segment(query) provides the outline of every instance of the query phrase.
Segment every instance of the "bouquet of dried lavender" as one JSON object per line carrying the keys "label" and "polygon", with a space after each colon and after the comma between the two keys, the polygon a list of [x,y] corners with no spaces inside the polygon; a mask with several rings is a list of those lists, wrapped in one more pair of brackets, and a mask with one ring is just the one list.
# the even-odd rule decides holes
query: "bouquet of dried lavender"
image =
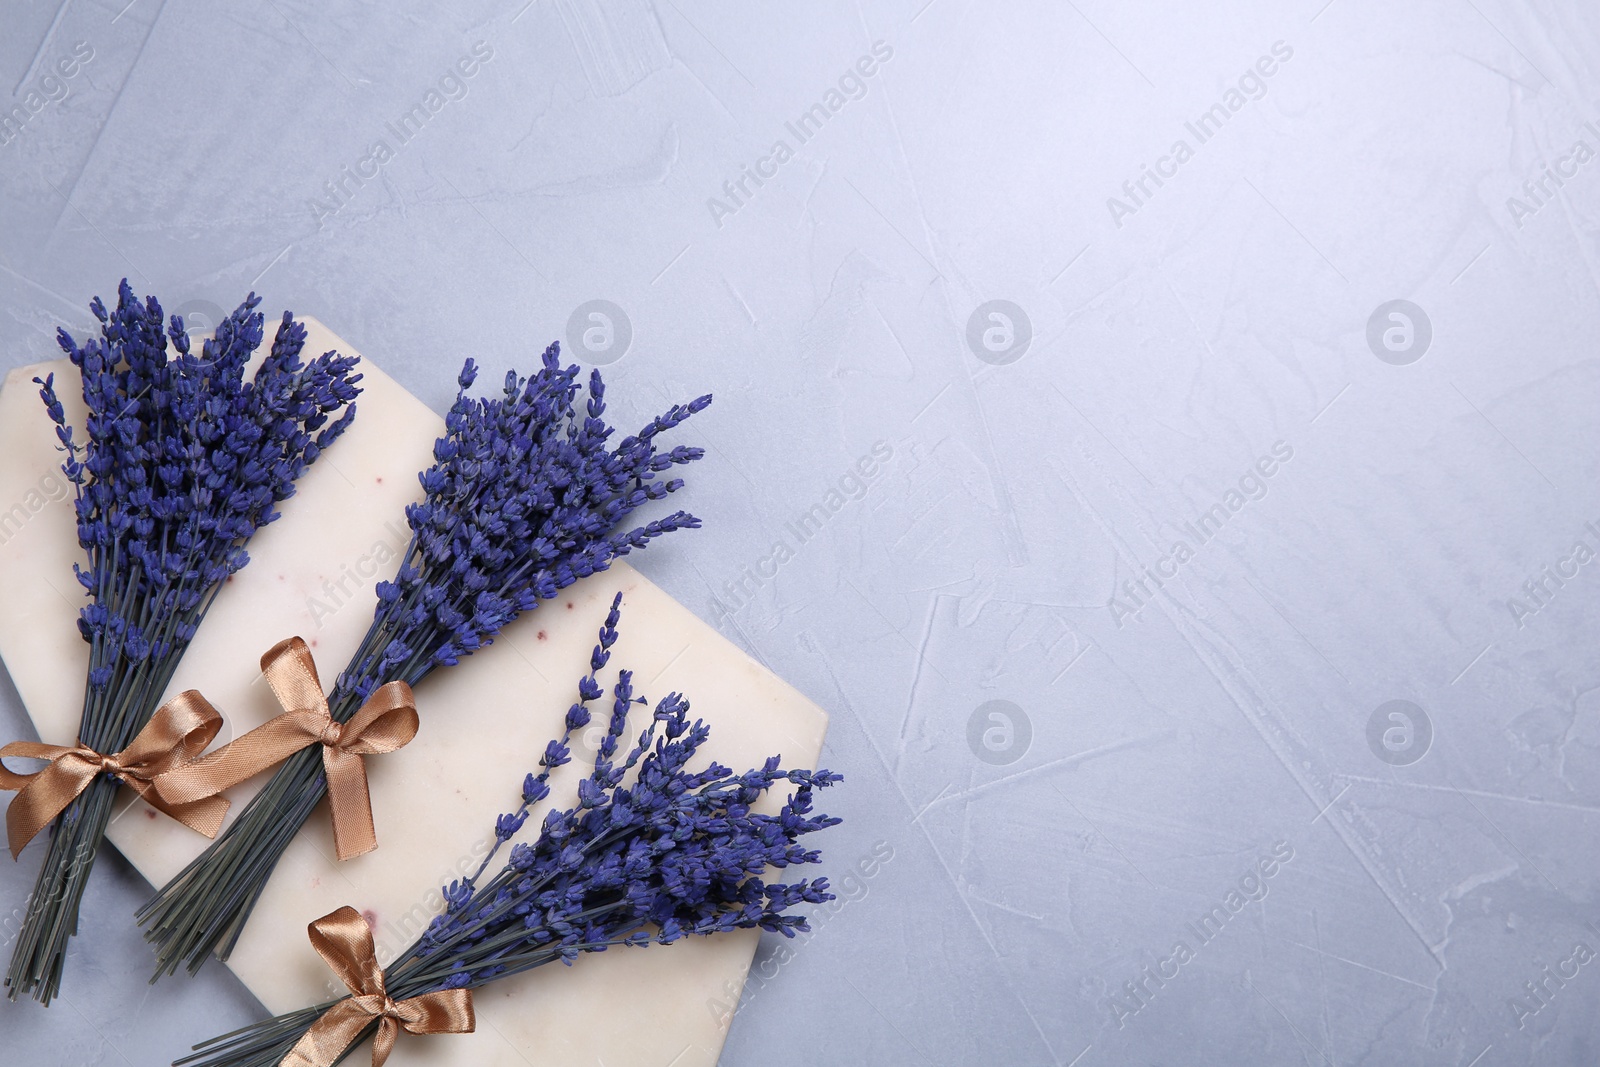
{"label": "bouquet of dried lavender", "polygon": [[[548,812],[536,842],[515,844],[503,868],[479,884],[496,853],[520,831],[532,807],[548,797],[550,772],[571,760],[570,739],[591,722],[588,704],[604,693],[595,675],[611,658],[621,601],[617,595],[559,739],[551,742],[523,784],[520,808],[496,820],[494,846],[472,877],[444,887],[445,907],[419,939],[380,972],[373,960],[371,934],[361,916],[346,907],[310,925],[313,944],[353,989],[351,996],[273,1018],[202,1044],[179,1067],[267,1067],[282,1063],[330,1067],[368,1036],[377,1034],[374,1062],[380,1064],[402,1029],[412,1033],[466,1032],[473,1026],[470,991],[498,979],[614,946],[640,947],[743,928],[759,928],[792,936],[808,926],[792,907],[833,900],[824,877],[779,885],[763,879],[770,869],[817,863],[821,854],[798,843],[801,836],[840,823],[838,818],[811,814],[814,791],[842,780],[828,771],[781,770],[778,756],[738,776],[715,762],[696,772],[688,768],[711,731],[701,720],[690,722],[688,700],[671,693],[655,707],[652,720],[623,758],[617,758],[634,698],[630,671],[619,671],[606,732],[592,772],[579,782],[578,807]],[[751,805],[784,780],[797,787],[776,816],[754,813]]]}
{"label": "bouquet of dried lavender", "polygon": [[[486,645],[519,614],[666,532],[699,526],[698,519],[681,511],[623,532],[618,525],[644,503],[666,497],[684,484],[657,474],[700,458],[703,450],[682,446],[658,452],[657,437],[710,404],[710,395],[671,408],[636,434],[608,447],[613,431],[604,421],[604,387],[598,370],[591,374],[585,408],[576,411],[579,367],[560,365],[558,345],[548,347],[540,370],[525,380],[508,372],[502,397],[480,400],[466,395],[477,373],[470,359],[459,378],[460,392],[446,419],[447,434],[434,444],[434,464],[419,475],[425,498],[406,509],[412,538],[394,579],[378,583],[374,621],[326,700],[332,720],[345,724],[381,686],[410,685]],[[316,745],[291,755],[216,841],[163,888],[137,915],[158,955],[157,978],[185,963],[193,974],[214,954],[226,960],[284,850],[327,790],[328,780]]]}
{"label": "bouquet of dried lavender", "polygon": [[[278,517],[275,506],[293,494],[296,479],[351,423],[360,375],[351,373],[357,360],[330,352],[302,366],[305,329],[286,312],[272,346],[249,381],[245,368],[263,338],[263,319],[253,292],[195,353],[179,316],[167,323],[154,296],[141,303],[124,279],[114,313],[97,298],[89,306],[101,325],[101,336],[80,346],[63,330],[57,339],[79,371],[88,414],[81,442],[68,422],[51,376],[38,384],[66,456],[63,471],[74,486],[78,538],[89,566],[74,568],[91,601],[80,613],[79,629],[91,652],[78,744],[73,748],[17,743],[9,753],[51,759],[45,771],[24,775],[0,768],[0,786],[21,791],[7,812],[14,853],[47,822],[54,822],[48,850],[14,948],[6,982],[12,998],[25,991],[47,1004],[59,987],[66,945],[76,928],[79,904],[121,780],[146,790],[143,768],[158,765],[147,730],[161,696],[224,580],[248,562],[244,546],[258,529]],[[180,742],[165,757],[188,752]]]}

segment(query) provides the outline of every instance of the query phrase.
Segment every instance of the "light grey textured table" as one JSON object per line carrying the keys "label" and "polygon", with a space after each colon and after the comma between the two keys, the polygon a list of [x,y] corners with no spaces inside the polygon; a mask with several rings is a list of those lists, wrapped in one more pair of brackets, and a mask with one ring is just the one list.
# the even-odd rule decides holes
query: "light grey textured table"
{"label": "light grey textured table", "polygon": [[[87,299],[123,277],[203,321],[256,288],[269,309],[313,313],[441,410],[466,354],[497,375],[560,336],[607,370],[622,424],[703,390],[720,398],[684,437],[709,448],[689,492],[708,524],[641,557],[645,572],[834,714],[827,762],[850,776],[828,850],[838,872],[869,860],[808,941],[765,947],[723,1057],[728,1065],[871,1064],[1593,1064],[1600,1060],[1600,819],[1599,495],[1600,14],[1577,0],[1523,7],[1499,0],[998,4],[945,0],[768,7],[639,0],[387,5],[7,0],[0,9],[0,89],[12,95],[0,153],[0,367],[51,357],[56,324],[82,331]],[[100,861],[60,1004],[0,1004],[0,1060],[28,1064],[156,1064],[260,1011],[224,971],[147,988],[148,955],[129,917],[148,889],[113,853]],[[0,904],[20,907],[39,861],[0,864]],[[0,690],[0,735],[30,733],[14,693]]]}

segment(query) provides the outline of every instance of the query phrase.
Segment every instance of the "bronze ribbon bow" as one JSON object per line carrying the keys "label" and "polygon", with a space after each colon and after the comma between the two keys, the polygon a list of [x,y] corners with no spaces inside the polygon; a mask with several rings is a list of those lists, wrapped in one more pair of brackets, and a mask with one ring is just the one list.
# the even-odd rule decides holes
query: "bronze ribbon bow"
{"label": "bronze ribbon bow", "polygon": [[316,951],[352,993],[323,1013],[282,1061],[278,1067],[332,1067],[375,1018],[379,1022],[372,1049],[371,1067],[382,1067],[394,1047],[399,1031],[421,1035],[475,1032],[475,1019],[470,989],[441,990],[396,1002],[387,994],[383,972],[377,961],[371,930],[359,912],[347,905],[309,924],[307,932]]}
{"label": "bronze ribbon bow", "polygon": [[82,744],[64,746],[32,742],[13,742],[0,749],[0,761],[7,757],[44,759],[49,765],[34,773],[14,773],[0,764],[0,789],[18,791],[6,814],[8,841],[14,859],[30,840],[103,773],[114,775],[136,790],[147,803],[210,838],[216,835],[230,802],[216,796],[174,799],[159,795],[153,783],[156,777],[193,761],[213,741],[222,726],[222,717],[198,692],[189,689],[161,706],[126,748],[107,757]]}
{"label": "bronze ribbon bow", "polygon": [[162,775],[154,787],[167,803],[183,803],[214,795],[267,769],[312,744],[321,744],[338,858],[344,860],[375,850],[377,842],[363,755],[391,753],[407,744],[416,734],[419,722],[408,684],[390,681],[373,692],[354,716],[342,724],[333,720],[309,648],[298,636],[275,644],[261,659],[262,669],[284,712],[200,760]]}

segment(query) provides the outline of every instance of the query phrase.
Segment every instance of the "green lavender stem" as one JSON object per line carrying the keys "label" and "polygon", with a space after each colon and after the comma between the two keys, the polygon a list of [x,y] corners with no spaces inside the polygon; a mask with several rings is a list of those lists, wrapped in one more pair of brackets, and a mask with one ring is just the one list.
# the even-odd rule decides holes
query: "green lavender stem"
{"label": "green lavender stem", "polygon": [[41,867],[13,953],[6,980],[12,1000],[25,991],[47,1005],[58,991],[67,944],[76,931],[80,903],[105,829],[109,822],[119,783],[101,776],[63,811],[51,836],[45,862]]}
{"label": "green lavender stem", "polygon": [[[209,1040],[194,1047],[194,1054],[175,1061],[172,1067],[275,1067],[327,1010],[339,1001],[329,1001],[315,1007],[293,1011]],[[389,995],[396,1001],[408,999],[440,988],[449,968],[439,973],[431,973],[429,961],[410,955],[384,970]],[[514,958],[508,958],[507,976],[548,964],[560,958],[557,948],[541,947]],[[341,1063],[377,1030],[377,1020],[363,1030],[335,1063]]]}
{"label": "green lavender stem", "polygon": [[146,940],[158,945],[158,964],[152,982],[184,965],[191,975],[198,972],[212,955],[227,959],[278,861],[327,789],[322,774],[320,745],[297,752],[281,767],[221,835],[136,914],[136,922],[145,928]]}
{"label": "green lavender stem", "polygon": [[[24,991],[46,1006],[59,991],[67,944],[77,929],[79,909],[86,886],[115,805],[120,781],[102,774],[53,821],[49,844],[13,951],[6,978],[8,996],[14,1000]],[[160,663],[125,664],[106,688],[87,690],[80,734],[83,743],[96,751],[109,754],[123,750],[148,723],[187,646],[174,641],[172,654]],[[189,621],[197,626],[210,606],[209,600]],[[180,619],[172,618],[162,636],[171,635]]]}
{"label": "green lavender stem", "polygon": [[[612,428],[604,423],[603,383],[594,371],[586,404],[576,409],[579,368],[559,363],[559,346],[552,344],[542,355],[542,368],[528,379],[508,374],[503,399],[477,400],[468,394],[478,371],[470,358],[458,378],[460,392],[446,419],[447,433],[435,443],[433,465],[419,474],[425,499],[406,508],[413,539],[393,581],[378,582],[376,619],[329,700],[332,717],[344,723],[358,708],[353,696],[394,680],[415,686],[436,666],[453,664],[488,644],[513,618],[666,532],[699,527],[699,519],[681,511],[623,532],[621,521],[647,501],[662,500],[682,487],[684,480],[656,475],[702,457],[702,450],[685,446],[657,452],[657,437],[708,406],[710,395],[673,407],[608,452]],[[138,912],[138,921],[157,950],[156,979],[184,964],[194,974],[212,954],[226,959],[289,842],[326,791],[316,748],[290,759],[218,839]]]}
{"label": "green lavender stem", "polygon": [[[152,983],[184,966],[192,976],[213,956],[227,960],[285,850],[326,793],[320,746],[314,745],[289,757],[216,840],[140,909],[135,918],[156,950],[157,964]],[[381,609],[350,662],[352,667],[367,661],[390,641],[398,627],[394,620],[409,612],[418,593],[414,590],[408,599]],[[349,720],[361,707],[350,684],[339,684],[330,696],[330,716],[341,723]],[[399,667],[396,677],[415,685],[431,668],[425,657],[417,656]],[[419,547],[414,536],[402,560],[411,564],[418,559]]]}
{"label": "green lavender stem", "polygon": [[[70,424],[53,375],[34,379],[65,458],[61,470],[73,487],[77,538],[88,566],[74,568],[91,601],[79,614],[78,627],[91,646],[77,741],[103,757],[120,753],[148,724],[188,645],[224,581],[249,561],[242,549],[257,529],[277,518],[276,505],[292,495],[297,478],[345,431],[354,415],[356,359],[330,353],[303,364],[304,329],[285,313],[268,356],[246,383],[245,370],[264,337],[258,298],[252,293],[195,353],[179,318],[167,321],[153,296],[141,301],[123,279],[114,312],[97,298],[89,305],[102,330],[82,345],[61,330],[57,340],[77,370],[88,415],[81,429]],[[49,1002],[59,991],[67,943],[75,932],[85,887],[117,801],[118,779],[100,774],[52,820],[42,867],[6,972],[7,995]]]}

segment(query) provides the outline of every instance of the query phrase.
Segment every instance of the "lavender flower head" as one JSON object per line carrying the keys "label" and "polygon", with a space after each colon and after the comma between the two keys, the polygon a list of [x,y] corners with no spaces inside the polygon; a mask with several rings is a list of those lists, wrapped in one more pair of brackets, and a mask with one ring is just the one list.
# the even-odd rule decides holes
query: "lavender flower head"
{"label": "lavender flower head", "polygon": [[476,399],[467,395],[478,371],[470,358],[459,376],[460,393],[446,417],[447,433],[434,444],[434,464],[418,476],[426,496],[406,509],[413,539],[395,579],[378,583],[373,634],[340,682],[360,697],[392,678],[414,684],[435,667],[452,665],[485,645],[517,616],[664,533],[700,526],[698,519],[682,510],[625,531],[618,527],[645,502],[663,499],[683,486],[682,478],[658,478],[663,471],[702,458],[703,449],[682,446],[658,452],[655,438],[711,404],[710,395],[671,408],[637,433],[608,448],[614,430],[604,422],[604,385],[598,370],[592,372],[582,413],[574,406],[580,389],[577,365],[561,366],[557,343],[544,351],[541,369],[526,379],[508,371],[500,398]]}
{"label": "lavender flower head", "polygon": [[[392,580],[377,582],[374,620],[328,696],[331,717],[346,723],[376,687],[397,680],[416,687],[433,670],[451,665],[489,644],[505,625],[563,589],[670,531],[700,526],[698,519],[682,511],[630,528],[626,520],[638,507],[674,494],[685,483],[662,473],[703,456],[697,447],[658,448],[658,437],[709,405],[710,395],[671,408],[635,434],[614,442],[605,415],[604,386],[598,371],[591,374],[582,408],[578,366],[562,366],[554,343],[543,353],[542,366],[526,379],[508,372],[501,395],[482,400],[467,395],[477,371],[469,359],[459,377],[460,392],[446,419],[446,433],[435,442],[432,464],[419,474],[424,497],[405,511],[413,535]],[[192,973],[214,955],[226,960],[294,830],[307,819],[327,786],[320,756],[309,747],[289,759],[212,844],[137,914],[157,948],[159,971],[171,972],[184,960]],[[513,837],[523,815],[501,821],[502,839]]]}
{"label": "lavender flower head", "polygon": [[[623,753],[631,709],[647,701],[634,695],[631,672],[621,670],[612,691],[608,723],[592,771],[580,780],[578,806],[549,812],[534,843],[516,843],[498,872],[483,880],[495,856],[521,830],[532,808],[549,797],[551,772],[571,762],[571,737],[591,722],[590,704],[605,695],[596,675],[610,661],[622,600],[615,597],[559,739],[551,741],[522,785],[520,807],[496,820],[493,845],[474,875],[443,887],[444,907],[420,937],[383,970],[387,994],[397,1002],[444,989],[472,988],[557,961],[570,965],[583,954],[618,946],[641,947],[738,929],[759,928],[791,937],[809,927],[792,908],[834,900],[825,878],[767,881],[769,872],[820,862],[820,852],[800,844],[802,836],[840,823],[839,818],[812,814],[814,792],[842,780],[830,771],[783,770],[777,756],[741,775],[713,762],[698,771],[690,769],[711,731],[703,721],[689,719],[689,702],[674,692],[657,704],[649,723]],[[270,1067],[279,1063],[338,1000],[272,1018],[203,1043],[177,1067]],[[797,787],[774,815],[756,813],[753,806],[782,781]],[[376,1030],[376,1021],[355,1037],[350,1048]]]}
{"label": "lavender flower head", "polygon": [[[613,688],[609,719],[592,772],[580,781],[578,806],[547,813],[536,842],[515,844],[503,869],[479,885],[493,858],[549,792],[549,773],[571,761],[570,739],[591,722],[590,704],[604,694],[595,674],[609,662],[622,600],[617,594],[559,738],[549,743],[536,771],[523,780],[521,807],[497,820],[493,847],[473,876],[444,887],[445,909],[389,970],[407,997],[436,988],[471,987],[559,959],[570,965],[582,952],[670,943],[683,937],[756,927],[791,937],[808,926],[791,908],[834,900],[825,878],[769,883],[767,872],[819,862],[820,852],[798,843],[802,836],[840,823],[834,816],[812,815],[814,792],[842,780],[830,771],[783,770],[778,756],[740,775],[714,762],[697,771],[690,768],[711,730],[702,720],[689,720],[689,701],[674,692],[656,704],[650,721],[623,755],[631,708],[647,701],[634,695],[631,671],[621,670]],[[768,791],[785,781],[797,787],[774,816],[751,810]]]}
{"label": "lavender flower head", "polygon": [[361,375],[351,373],[358,359],[330,352],[304,365],[299,361],[307,331],[286,311],[270,350],[251,381],[243,370],[263,339],[263,320],[252,292],[195,354],[180,316],[166,324],[156,297],[140,302],[124,278],[116,310],[109,313],[98,297],[90,304],[102,333],[80,345],[63,329],[57,341],[80,372],[87,413],[82,444],[68,423],[51,376],[36,382],[67,456],[62,470],[74,486],[78,541],[88,556],[88,568],[74,565],[77,578],[94,600],[80,613],[79,630],[96,651],[88,680],[92,689],[108,686],[118,662],[162,661],[186,647],[222,581],[249,562],[243,546],[258,529],[279,517],[275,505],[294,494],[296,478],[352,423]]}
{"label": "lavender flower head", "polygon": [[[97,296],[89,306],[101,325],[100,336],[79,344],[62,329],[57,340],[79,372],[87,415],[80,441],[56,390],[53,375],[35,380],[66,457],[62,469],[74,487],[77,536],[88,562],[73,569],[90,598],[77,623],[91,650],[78,740],[98,753],[120,751],[144,728],[223,582],[249,562],[244,546],[258,529],[279,517],[275,506],[293,494],[296,480],[348,427],[355,415],[356,359],[331,352],[302,365],[305,329],[286,312],[269,351],[248,381],[245,369],[263,339],[263,320],[252,292],[196,354],[180,316],[166,323],[156,298],[139,301],[124,278],[115,311],[109,312]],[[89,871],[111,815],[118,779],[102,774],[53,820],[54,829],[4,981],[13,999],[25,990],[45,1004],[56,994]]]}

